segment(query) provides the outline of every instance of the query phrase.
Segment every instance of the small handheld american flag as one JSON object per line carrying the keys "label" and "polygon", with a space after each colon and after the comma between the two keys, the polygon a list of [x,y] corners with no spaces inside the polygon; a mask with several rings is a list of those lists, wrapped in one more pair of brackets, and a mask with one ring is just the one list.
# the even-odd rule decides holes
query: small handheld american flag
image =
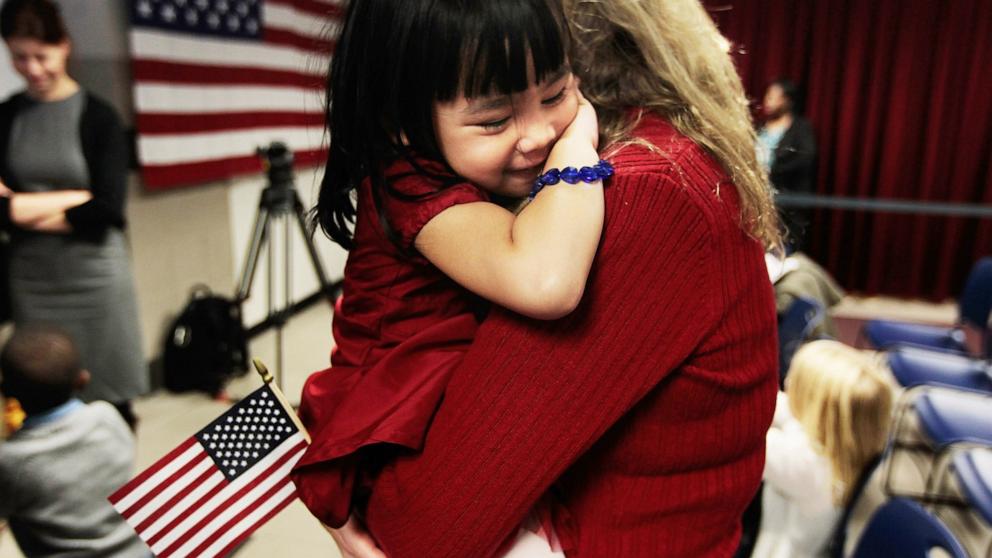
{"label": "small handheld american flag", "polygon": [[175,556],[224,556],[297,497],[296,490],[288,475],[308,445],[309,436],[261,363],[256,360],[255,364],[266,383],[155,463],[109,497],[110,502],[158,557]]}

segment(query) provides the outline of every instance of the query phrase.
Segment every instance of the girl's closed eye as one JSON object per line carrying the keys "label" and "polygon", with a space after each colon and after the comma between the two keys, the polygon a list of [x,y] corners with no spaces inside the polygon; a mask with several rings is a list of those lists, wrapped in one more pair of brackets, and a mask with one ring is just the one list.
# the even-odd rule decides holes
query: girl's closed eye
{"label": "girl's closed eye", "polygon": [[568,89],[568,85],[564,85],[556,94],[548,98],[542,100],[542,104],[546,106],[553,106],[558,104],[565,99]]}
{"label": "girl's closed eye", "polygon": [[510,119],[509,115],[508,117],[503,118],[479,123],[476,125],[487,131],[497,131],[501,129],[506,126]]}

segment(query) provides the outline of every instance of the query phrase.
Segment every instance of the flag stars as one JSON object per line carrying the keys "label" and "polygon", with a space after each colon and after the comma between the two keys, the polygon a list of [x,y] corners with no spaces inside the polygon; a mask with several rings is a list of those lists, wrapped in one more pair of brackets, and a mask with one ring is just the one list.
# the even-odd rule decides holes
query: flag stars
{"label": "flag stars", "polygon": [[245,24],[245,28],[249,33],[254,34],[258,32],[259,28],[259,23],[253,18],[249,18]]}
{"label": "flag stars", "polygon": [[220,14],[224,14],[228,12],[229,6],[227,0],[217,0],[216,5],[215,3],[215,8]]}
{"label": "flag stars", "polygon": [[229,31],[234,32],[238,31],[241,25],[240,19],[234,14],[230,14],[227,18],[226,22],[228,27]]}
{"label": "flag stars", "polygon": [[141,18],[146,19],[150,18],[153,13],[153,9],[150,2],[143,0],[138,2],[136,8],[137,12]]}
{"label": "flag stars", "polygon": [[160,11],[160,16],[165,22],[169,23],[173,23],[177,18],[177,14],[174,6],[167,4],[163,5]]}

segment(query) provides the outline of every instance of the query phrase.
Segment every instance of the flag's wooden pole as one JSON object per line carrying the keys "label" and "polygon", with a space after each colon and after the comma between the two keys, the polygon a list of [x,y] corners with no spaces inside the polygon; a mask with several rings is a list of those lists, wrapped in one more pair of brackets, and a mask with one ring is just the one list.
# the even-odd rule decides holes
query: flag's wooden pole
{"label": "flag's wooden pole", "polygon": [[255,357],[252,361],[255,368],[265,384],[269,386],[279,402],[293,421],[306,440],[308,444],[311,443],[311,438],[308,432],[300,420],[295,411],[277,385],[273,381],[274,378],[262,361]]}

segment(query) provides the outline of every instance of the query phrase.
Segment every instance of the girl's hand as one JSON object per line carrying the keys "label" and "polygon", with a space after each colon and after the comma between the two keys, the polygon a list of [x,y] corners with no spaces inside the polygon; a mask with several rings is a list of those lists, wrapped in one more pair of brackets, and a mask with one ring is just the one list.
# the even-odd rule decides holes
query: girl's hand
{"label": "girl's hand", "polygon": [[8,197],[12,196],[14,192],[1,181],[0,182],[0,197]]}
{"label": "girl's hand", "polygon": [[558,142],[581,141],[588,141],[592,146],[594,150],[598,149],[599,134],[598,123],[598,119],[595,110],[589,101],[583,96],[576,83],[575,94],[578,100],[578,109],[574,119],[559,138]]}
{"label": "girl's hand", "polygon": [[353,516],[349,516],[347,521],[340,529],[333,529],[325,525],[324,527],[330,534],[339,548],[342,558],[387,558],[385,554],[380,550],[371,536],[362,524]]}

